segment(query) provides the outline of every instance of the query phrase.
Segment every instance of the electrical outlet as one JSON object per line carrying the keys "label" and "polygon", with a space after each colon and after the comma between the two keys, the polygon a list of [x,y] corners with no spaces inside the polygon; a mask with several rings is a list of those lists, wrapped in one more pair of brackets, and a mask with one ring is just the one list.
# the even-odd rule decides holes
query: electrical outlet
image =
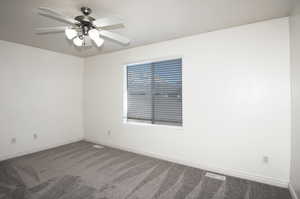
{"label": "electrical outlet", "polygon": [[37,134],[33,134],[33,139],[37,139],[38,137],[38,135]]}
{"label": "electrical outlet", "polygon": [[111,130],[108,130],[107,133],[108,136],[112,135],[111,134]]}
{"label": "electrical outlet", "polygon": [[263,156],[263,159],[262,160],[264,164],[268,164],[269,162],[269,157],[267,156]]}
{"label": "electrical outlet", "polygon": [[10,144],[15,144],[16,142],[16,138],[12,138],[10,142],[12,143]]}

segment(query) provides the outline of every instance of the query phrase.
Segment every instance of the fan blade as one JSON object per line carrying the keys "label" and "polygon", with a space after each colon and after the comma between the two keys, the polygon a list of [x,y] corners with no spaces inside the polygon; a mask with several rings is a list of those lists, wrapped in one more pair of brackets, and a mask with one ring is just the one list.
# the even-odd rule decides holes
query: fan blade
{"label": "fan blade", "polygon": [[54,19],[68,24],[74,25],[77,21],[75,20],[71,20],[67,18],[59,16],[49,14],[43,13],[39,13],[40,15]]}
{"label": "fan blade", "polygon": [[38,9],[43,12],[39,13],[41,15],[52,18],[56,19],[60,21],[62,21],[66,23],[73,24],[77,23],[78,22],[74,19],[70,17],[67,17],[49,8],[41,7]]}
{"label": "fan blade", "polygon": [[96,27],[96,29],[101,30],[101,29],[104,30],[109,30],[120,29],[125,27],[124,24],[116,24],[118,25],[114,25],[102,27]]}
{"label": "fan blade", "polygon": [[57,27],[52,27],[36,28],[35,30],[37,34],[41,34],[52,33],[64,32],[67,27],[65,26],[61,26]]}
{"label": "fan blade", "polygon": [[39,7],[38,9],[46,13],[53,14],[51,15],[55,15],[64,16],[62,14],[50,8],[44,7]]}
{"label": "fan blade", "polygon": [[97,27],[106,27],[110,26],[123,25],[122,20],[118,19],[120,18],[112,17],[108,17],[110,18],[101,18],[94,21],[93,20],[93,25]]}
{"label": "fan blade", "polygon": [[107,38],[118,42],[122,44],[127,45],[130,43],[130,40],[127,38],[116,33],[111,32],[106,30],[101,30],[100,29],[99,34],[102,36]]}

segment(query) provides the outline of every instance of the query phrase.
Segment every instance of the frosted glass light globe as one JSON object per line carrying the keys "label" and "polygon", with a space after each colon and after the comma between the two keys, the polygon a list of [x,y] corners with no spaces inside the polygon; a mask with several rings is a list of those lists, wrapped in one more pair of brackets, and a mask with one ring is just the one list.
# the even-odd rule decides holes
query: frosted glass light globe
{"label": "frosted glass light globe", "polygon": [[73,41],[74,45],[79,46],[77,47],[81,47],[83,44],[84,42],[85,41],[77,36]]}
{"label": "frosted glass light globe", "polygon": [[89,30],[88,34],[91,39],[92,39],[97,46],[98,47],[102,46],[102,45],[104,42],[105,41],[101,38],[100,37],[99,31],[96,29],[92,29],[90,30]]}
{"label": "frosted glass light globe", "polygon": [[71,40],[76,37],[78,33],[77,32],[76,30],[68,27],[65,29],[65,34],[68,39]]}

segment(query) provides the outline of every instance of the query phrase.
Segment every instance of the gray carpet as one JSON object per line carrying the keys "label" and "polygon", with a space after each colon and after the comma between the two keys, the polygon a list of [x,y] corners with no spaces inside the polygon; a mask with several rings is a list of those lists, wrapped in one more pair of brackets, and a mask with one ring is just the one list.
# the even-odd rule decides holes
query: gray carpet
{"label": "gray carpet", "polygon": [[219,180],[205,176],[206,171],[173,163],[131,153],[107,147],[100,149],[93,148],[91,143],[83,141],[36,153],[6,161],[0,163],[0,199],[291,199],[287,189],[280,188],[227,176],[225,180]]}

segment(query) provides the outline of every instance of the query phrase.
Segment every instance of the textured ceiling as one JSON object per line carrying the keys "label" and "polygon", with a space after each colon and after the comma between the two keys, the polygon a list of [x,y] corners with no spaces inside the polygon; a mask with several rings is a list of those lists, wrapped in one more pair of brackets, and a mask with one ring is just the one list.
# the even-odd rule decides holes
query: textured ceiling
{"label": "textured ceiling", "polygon": [[[290,0],[149,0],[47,0],[2,0],[0,8],[0,40],[4,40],[23,44],[59,52],[84,57],[118,50],[176,38],[219,29],[280,17],[288,16],[290,8]],[[114,31],[124,35],[130,38],[131,42],[129,46],[123,46],[113,42],[106,40],[103,47],[99,49],[94,48],[84,49],[79,49],[75,47],[65,38],[64,33],[60,33],[40,35],[35,34],[34,29],[37,27],[60,26],[65,24],[44,17],[37,14],[37,7],[47,7],[55,9],[65,14],[73,17],[81,14],[79,10],[81,6],[87,6],[93,9],[92,15],[96,18],[111,16],[116,16],[122,19],[125,24],[125,28]]]}

